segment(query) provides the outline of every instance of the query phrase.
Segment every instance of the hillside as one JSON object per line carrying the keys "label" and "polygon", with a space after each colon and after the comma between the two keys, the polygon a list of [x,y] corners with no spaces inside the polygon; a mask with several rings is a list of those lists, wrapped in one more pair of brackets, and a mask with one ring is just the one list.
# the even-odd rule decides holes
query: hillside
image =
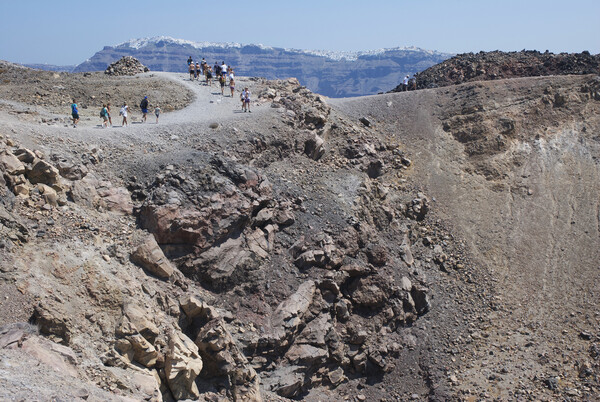
{"label": "hillside", "polygon": [[[600,82],[596,75],[526,78],[468,84],[444,88],[350,99],[327,100],[303,87],[295,79],[274,81],[239,76],[238,86],[248,86],[253,93],[252,113],[240,112],[238,99],[186,79],[184,74],[158,72],[129,77],[90,76],[113,84],[133,80],[192,96],[178,99],[186,106],[162,115],[158,124],[139,123],[139,111],[131,109],[132,126],[101,129],[95,113],[86,114],[76,129],[62,122],[51,104],[31,105],[8,89],[1,92],[2,150],[0,277],[0,398],[112,400],[354,400],[599,399],[598,278],[598,217]],[[120,87],[119,97],[135,97],[135,87],[110,84],[100,96],[112,98]],[[19,75],[25,83],[39,72],[4,65],[7,74]],[[49,85],[56,78],[51,73],[23,87]]]}
{"label": "hillside", "polygon": [[[514,78],[559,75],[573,75],[598,74],[600,70],[600,55],[592,55],[588,52],[570,54],[566,53],[554,54],[547,51],[543,53],[536,51],[523,51],[517,52],[504,52],[498,51],[460,54],[416,74],[417,89],[434,88],[470,82]],[[398,84],[391,92],[402,92],[402,85]]]}
{"label": "hillside", "polygon": [[124,56],[133,56],[154,71],[187,72],[186,61],[190,55],[196,62],[204,57],[209,64],[224,61],[235,68],[237,74],[241,76],[255,76],[273,79],[297,78],[301,83],[312,91],[329,97],[343,97],[373,94],[387,90],[397,84],[404,75],[421,71],[451,56],[452,55],[415,48],[384,49],[364,52],[320,52],[278,48],[259,45],[249,45],[186,41],[167,37],[158,37],[130,41],[114,46],[107,46],[74,69],[75,72],[96,71],[104,71],[108,65]]}
{"label": "hillside", "polygon": [[456,358],[462,363],[452,379],[454,394],[465,398],[511,400],[523,398],[534,400],[595,400],[599,398],[598,385],[599,272],[597,267],[599,244],[598,207],[600,108],[600,77],[593,75],[525,78],[469,83],[437,89],[409,92],[340,102],[339,109],[351,117],[370,116],[381,130],[402,139],[408,154],[416,156],[411,179],[435,200],[434,208],[441,220],[449,223],[458,239],[462,239],[475,270],[490,272],[486,283],[478,282],[478,286],[491,286],[489,310],[479,312],[476,322],[469,322],[468,352]]}

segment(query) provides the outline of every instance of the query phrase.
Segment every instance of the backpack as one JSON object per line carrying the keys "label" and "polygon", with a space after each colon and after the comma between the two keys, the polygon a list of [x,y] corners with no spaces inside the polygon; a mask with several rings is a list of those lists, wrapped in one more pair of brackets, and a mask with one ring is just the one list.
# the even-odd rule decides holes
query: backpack
{"label": "backpack", "polygon": [[107,113],[106,109],[104,108],[102,108],[100,112],[100,117],[105,117]]}

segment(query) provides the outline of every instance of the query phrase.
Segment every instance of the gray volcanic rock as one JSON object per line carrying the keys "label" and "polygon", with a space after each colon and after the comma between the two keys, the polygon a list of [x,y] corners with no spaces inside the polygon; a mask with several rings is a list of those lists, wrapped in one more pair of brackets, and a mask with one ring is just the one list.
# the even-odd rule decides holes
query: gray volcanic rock
{"label": "gray volcanic rock", "polygon": [[133,56],[153,71],[187,72],[186,61],[190,55],[196,62],[204,57],[209,64],[224,61],[235,68],[236,74],[242,76],[258,76],[270,79],[280,79],[296,77],[300,83],[315,92],[332,97],[345,97],[375,94],[394,86],[403,76],[421,71],[446,59],[452,55],[415,48],[397,48],[355,53],[315,52],[293,49],[276,48],[259,45],[248,45],[185,41],[166,37],[133,40],[114,46],[107,46],[74,69],[74,72],[95,71],[105,70],[109,64],[126,56]]}
{"label": "gray volcanic rock", "polygon": [[[593,55],[586,51],[579,53],[566,53],[554,54],[547,51],[543,53],[536,51],[523,51],[517,52],[506,52],[498,51],[460,54],[416,74],[417,89],[434,88],[460,84],[466,82],[483,81],[512,78],[557,75],[568,75],[597,74],[600,70],[600,55]],[[390,91],[391,92],[402,92],[402,83]]]}
{"label": "gray volcanic rock", "polygon": [[112,75],[133,75],[149,71],[148,67],[141,64],[138,60],[133,57],[129,56],[125,56],[108,66],[105,71],[105,74]]}

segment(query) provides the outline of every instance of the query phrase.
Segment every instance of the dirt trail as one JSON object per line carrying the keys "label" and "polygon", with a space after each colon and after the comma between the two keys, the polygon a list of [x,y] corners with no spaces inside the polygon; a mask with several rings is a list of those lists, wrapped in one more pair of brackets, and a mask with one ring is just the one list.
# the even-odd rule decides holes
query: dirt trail
{"label": "dirt trail", "polygon": [[[243,113],[240,106],[239,93],[244,86],[249,86],[252,92],[255,81],[245,77],[237,77],[236,82],[236,92],[232,99],[228,85],[224,96],[221,95],[218,82],[214,82],[209,86],[197,81],[190,81],[186,74],[155,72],[140,74],[140,77],[151,76],[164,80],[179,83],[192,91],[195,97],[193,102],[184,109],[168,113],[162,113],[157,125],[153,107],[156,103],[160,104],[160,100],[149,98],[151,106],[146,123],[141,123],[141,112],[138,105],[129,104],[128,126],[122,127],[122,119],[119,115],[120,106],[113,104],[111,113],[113,128],[102,129],[100,117],[83,117],[77,128],[67,125],[35,126],[36,131],[43,134],[76,140],[88,140],[92,135],[95,139],[116,142],[128,137],[136,137],[150,140],[155,139],[157,133],[166,129],[178,130],[177,126],[185,124],[205,124],[213,122],[224,122],[243,118],[248,119],[270,109],[263,107],[256,107],[256,93],[252,95],[253,103],[251,113]],[[19,110],[17,116],[21,115],[22,111],[32,109],[31,107],[13,102],[4,102],[5,105],[11,105]],[[30,125],[17,123],[18,119],[12,119],[7,123],[14,129],[26,129]],[[47,117],[64,117],[64,115],[58,115],[46,114]],[[41,108],[32,108],[36,113],[43,113]],[[96,116],[95,110],[92,116]]]}
{"label": "dirt trail", "polygon": [[[162,164],[177,163],[187,163],[196,149],[207,143],[215,149],[226,149],[229,143],[237,141],[240,132],[262,126],[265,117],[276,114],[268,105],[261,105],[257,100],[261,85],[256,78],[236,77],[236,94],[231,98],[229,87],[225,87],[225,96],[221,95],[218,82],[213,82],[211,87],[196,81],[190,81],[188,74],[153,72],[138,75],[142,78],[148,76],[181,85],[193,92],[195,98],[188,106],[180,110],[161,114],[157,125],[153,106],[156,99],[149,97],[151,106],[146,123],[141,123],[141,111],[137,105],[129,105],[129,126],[121,126],[122,119],[119,115],[119,105],[112,105],[113,128],[102,128],[98,110],[82,111],[82,120],[75,129],[71,123],[56,123],[56,118],[66,120],[66,114],[54,114],[47,108],[28,105],[13,101],[3,101],[0,105],[8,113],[3,113],[4,133],[18,137],[23,146],[41,150],[48,155],[56,154],[76,159],[92,153],[99,153],[107,163],[97,166],[97,171],[117,183],[125,177],[117,177],[129,167],[140,175],[151,174]],[[242,113],[239,94],[244,87],[248,87],[252,94],[251,113]],[[124,166],[115,172],[114,166]],[[44,119],[52,124],[43,124]]]}

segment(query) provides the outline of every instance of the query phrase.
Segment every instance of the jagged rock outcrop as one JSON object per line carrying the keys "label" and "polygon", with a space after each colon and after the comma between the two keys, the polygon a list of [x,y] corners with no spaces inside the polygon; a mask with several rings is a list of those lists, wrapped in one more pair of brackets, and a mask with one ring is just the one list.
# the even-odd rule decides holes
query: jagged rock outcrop
{"label": "jagged rock outcrop", "polygon": [[[460,54],[415,74],[416,84],[416,89],[434,88],[460,84],[466,82],[493,80],[511,78],[574,74],[578,75],[587,74],[598,74],[600,70],[600,55],[593,55],[588,52],[570,54],[566,53],[554,54],[549,52],[529,51],[524,50],[519,52],[504,52],[498,51]],[[389,92],[399,92],[403,90],[402,83]]]}
{"label": "jagged rock outcrop", "polygon": [[196,377],[200,374],[204,363],[198,353],[198,348],[193,341],[183,334],[179,333],[173,333],[170,337],[168,349],[165,359],[165,373],[169,387],[174,396],[177,400],[184,399],[197,399],[200,395],[198,388],[195,382]]}
{"label": "jagged rock outcrop", "polygon": [[153,235],[148,235],[142,244],[132,253],[131,258],[133,262],[141,266],[153,274],[161,278],[167,279],[174,273],[174,268],[170,262],[165,256],[155,239]]}

